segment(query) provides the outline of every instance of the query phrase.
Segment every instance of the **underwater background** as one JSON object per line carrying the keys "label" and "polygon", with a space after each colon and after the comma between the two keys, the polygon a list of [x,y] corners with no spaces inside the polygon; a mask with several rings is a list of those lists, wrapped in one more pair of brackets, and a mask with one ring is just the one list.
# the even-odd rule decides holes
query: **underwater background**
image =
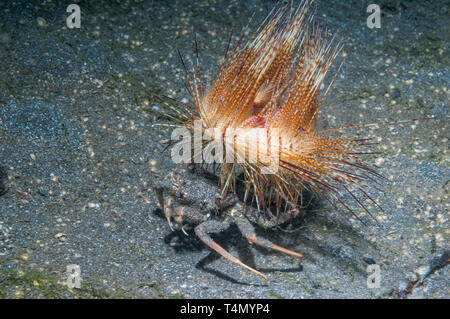
{"label": "underwater background", "polygon": [[[235,228],[213,237],[235,256],[269,276],[267,282],[211,252],[192,234],[187,237],[179,231],[171,232],[160,210],[152,187],[176,168],[166,147],[172,128],[157,125],[168,121],[157,113],[162,107],[153,95],[165,95],[181,100],[190,99],[185,87],[185,74],[176,50],[180,50],[189,65],[195,60],[195,35],[198,42],[202,72],[211,82],[217,73],[231,32],[235,44],[246,24],[254,32],[277,1],[265,0],[227,1],[223,0],[136,1],[0,1],[0,298],[115,298],[119,297],[178,298],[449,298],[449,160],[448,149],[450,6],[449,1],[375,0],[315,1],[315,17],[345,44],[334,69],[346,59],[321,109],[319,119],[321,127],[338,127],[347,125],[422,118],[415,122],[347,130],[345,134],[376,138],[379,153],[372,160],[388,180],[381,183],[384,191],[372,194],[384,209],[375,212],[375,221],[359,211],[367,227],[352,218],[344,218],[323,202],[304,214],[308,223],[290,231],[260,230],[260,234],[283,246],[304,253],[305,259],[300,267],[292,257],[248,245]],[[81,7],[81,27],[71,29],[66,26],[67,6],[73,2]],[[81,273],[81,288],[67,289],[67,265],[79,265]],[[367,27],[368,4],[377,3],[381,9],[381,28]],[[377,264],[381,270],[381,288],[367,288],[368,266]]]}

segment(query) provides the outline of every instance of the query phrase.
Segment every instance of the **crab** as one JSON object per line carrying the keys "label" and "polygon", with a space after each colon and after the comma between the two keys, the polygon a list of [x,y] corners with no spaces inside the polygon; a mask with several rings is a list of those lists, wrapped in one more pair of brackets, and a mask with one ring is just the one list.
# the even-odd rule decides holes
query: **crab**
{"label": "crab", "polygon": [[296,258],[300,264],[303,258],[302,254],[277,245],[266,239],[257,236],[254,224],[267,228],[274,227],[292,217],[295,213],[285,214],[278,218],[269,212],[262,213],[253,207],[247,206],[234,194],[229,194],[225,197],[221,196],[217,186],[211,181],[195,173],[189,173],[189,179],[185,179],[179,174],[172,172],[161,182],[154,186],[160,207],[163,211],[170,229],[174,231],[175,225],[186,235],[185,225],[190,225],[194,227],[194,232],[205,245],[230,261],[256,274],[265,279],[268,279],[264,274],[245,264],[222,247],[210,237],[210,233],[217,233],[227,230],[233,223],[237,226],[241,233],[250,243],[290,255]]}

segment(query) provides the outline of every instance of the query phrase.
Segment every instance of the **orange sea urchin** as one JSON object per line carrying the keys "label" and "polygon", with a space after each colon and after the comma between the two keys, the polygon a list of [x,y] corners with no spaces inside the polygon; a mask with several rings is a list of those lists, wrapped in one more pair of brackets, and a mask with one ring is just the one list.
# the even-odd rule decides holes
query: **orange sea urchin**
{"label": "orange sea urchin", "polygon": [[[292,207],[296,206],[302,189],[306,187],[326,198],[332,197],[339,201],[338,196],[343,189],[353,195],[349,188],[354,185],[364,196],[368,197],[362,186],[374,176],[380,177],[375,171],[362,163],[358,156],[369,153],[360,148],[368,145],[367,140],[332,137],[316,129],[319,108],[326,94],[321,91],[325,76],[342,46],[335,43],[307,13],[312,1],[308,0],[302,2],[295,10],[287,8],[274,9],[256,33],[242,48],[237,44],[230,56],[225,56],[219,75],[210,89],[203,89],[198,69],[191,75],[186,72],[196,110],[181,121],[189,127],[194,128],[194,121],[200,119],[204,128],[213,128],[221,134],[206,134],[213,139],[220,139],[226,150],[234,150],[237,161],[222,160],[220,173],[222,194],[226,195],[237,167],[242,167],[258,201],[264,210],[272,203],[280,204],[283,200]],[[267,138],[254,138],[256,128],[264,128]],[[273,162],[277,164],[273,172],[261,173],[261,169]],[[254,152],[254,162],[247,158]],[[247,139],[238,139],[244,135]]]}
{"label": "orange sea urchin", "polygon": [[[358,196],[363,196],[372,200],[366,190],[379,175],[376,171],[363,163],[360,156],[369,152],[363,148],[370,145],[366,139],[352,139],[332,136],[316,128],[319,109],[328,89],[323,91],[324,78],[342,47],[307,13],[312,1],[305,0],[296,8],[289,7],[275,8],[247,43],[243,46],[240,39],[230,54],[226,54],[217,78],[208,89],[202,85],[199,66],[190,73],[182,61],[195,108],[186,107],[186,112],[179,112],[173,117],[195,132],[203,134],[227,150],[226,154],[214,150],[214,156],[220,168],[221,197],[225,198],[235,179],[238,170],[244,173],[246,189],[244,203],[252,193],[260,211],[276,211],[277,219],[297,208],[302,192],[306,188],[324,198],[337,208],[338,203],[353,214],[350,207],[339,197],[346,191],[363,209],[370,213]],[[194,148],[193,161],[198,162],[199,151]],[[203,240],[212,248],[211,242]],[[271,248],[283,251],[281,247]],[[263,139],[259,133],[263,129]]]}

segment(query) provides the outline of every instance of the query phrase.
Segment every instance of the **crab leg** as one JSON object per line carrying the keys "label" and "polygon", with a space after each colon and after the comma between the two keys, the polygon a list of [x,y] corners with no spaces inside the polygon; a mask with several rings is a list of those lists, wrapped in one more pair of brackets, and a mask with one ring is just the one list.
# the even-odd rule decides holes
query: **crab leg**
{"label": "crab leg", "polygon": [[272,243],[266,239],[257,237],[253,226],[251,225],[249,221],[245,220],[240,220],[236,223],[237,225],[243,235],[249,242],[265,248],[272,249],[296,257],[300,264],[303,259],[303,255],[299,253],[282,247]]}
{"label": "crab leg", "polygon": [[266,279],[268,278],[265,275],[258,271],[248,266],[232,255],[219,245],[215,242],[212,239],[208,234],[208,232],[215,232],[222,231],[230,225],[227,223],[210,220],[199,225],[195,228],[195,232],[202,242],[215,251],[224,257],[240,266],[245,268],[249,270]]}
{"label": "crab leg", "polygon": [[164,214],[168,223],[170,229],[173,231],[173,228],[171,220],[172,214],[172,209],[173,203],[175,199],[171,196],[169,196],[164,202],[163,211],[164,209]]}
{"label": "crab leg", "polygon": [[187,237],[188,235],[183,226],[183,217],[185,213],[184,210],[185,210],[185,206],[181,206],[176,209],[176,212],[173,217],[174,217],[174,220],[178,227]]}
{"label": "crab leg", "polygon": [[166,201],[165,199],[164,201],[163,192],[163,188],[159,186],[155,188],[160,207],[163,211],[169,226],[169,227],[173,232],[173,227],[171,221],[172,212],[172,208],[174,200],[173,196],[169,196]]}

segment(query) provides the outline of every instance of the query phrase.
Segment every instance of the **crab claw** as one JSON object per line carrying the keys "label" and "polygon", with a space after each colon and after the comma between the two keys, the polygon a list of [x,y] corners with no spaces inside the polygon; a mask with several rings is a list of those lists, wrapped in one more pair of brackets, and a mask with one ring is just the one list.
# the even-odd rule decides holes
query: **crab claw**
{"label": "crab claw", "polygon": [[215,220],[209,220],[195,227],[195,232],[196,234],[202,242],[222,256],[234,263],[258,275],[267,280],[268,278],[263,274],[255,269],[250,267],[231,254],[213,240],[208,234],[210,232],[216,233],[222,231],[230,225],[226,222],[219,222]]}
{"label": "crab claw", "polygon": [[302,254],[285,248],[277,245],[263,238],[257,238],[254,228],[250,222],[246,220],[239,220],[236,224],[244,236],[250,243],[255,244],[259,246],[277,251],[290,255],[296,258],[300,264],[304,258]]}
{"label": "crab claw", "polygon": [[171,221],[172,211],[172,207],[174,200],[173,196],[169,196],[167,200],[164,200],[163,192],[164,194],[164,192],[162,187],[158,185],[155,189],[157,196],[160,208],[162,209],[166,218],[170,229],[173,231],[173,227]]}
{"label": "crab claw", "polygon": [[173,231],[173,226],[171,222],[172,211],[172,207],[174,200],[175,199],[171,196],[170,195],[164,203],[163,210],[164,208],[164,214],[168,223],[170,229]]}
{"label": "crab claw", "polygon": [[174,217],[174,220],[178,227],[186,236],[189,236],[187,232],[185,230],[183,226],[183,218],[185,206],[180,206],[176,211],[176,212],[173,217]]}

